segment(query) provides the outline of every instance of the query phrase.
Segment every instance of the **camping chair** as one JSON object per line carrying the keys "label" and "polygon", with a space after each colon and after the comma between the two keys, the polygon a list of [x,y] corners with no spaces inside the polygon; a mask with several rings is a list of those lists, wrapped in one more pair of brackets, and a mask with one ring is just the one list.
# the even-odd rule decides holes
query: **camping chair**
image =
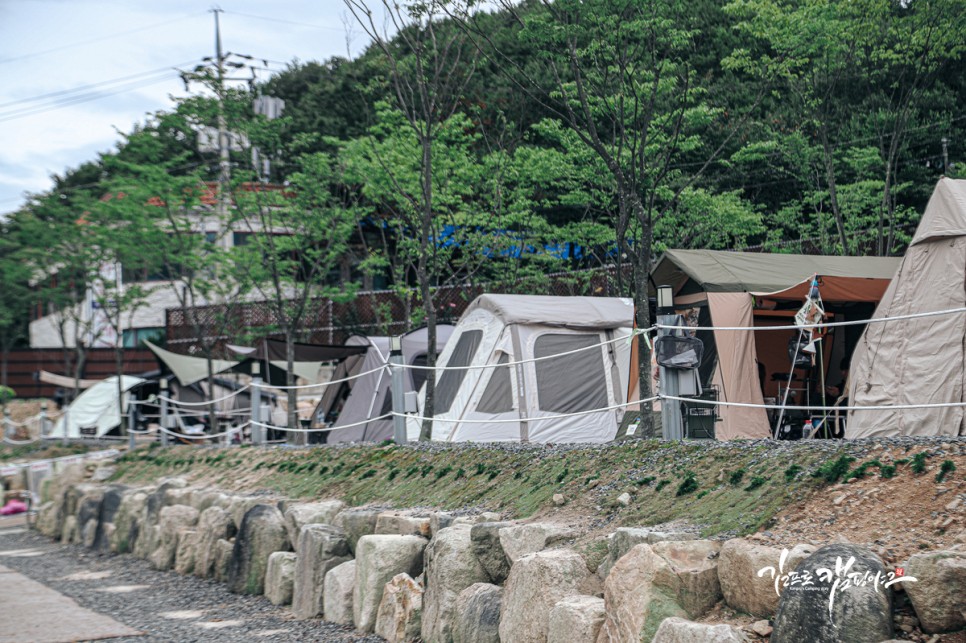
{"label": "camping chair", "polygon": [[185,444],[190,444],[195,445],[204,443],[203,437],[205,434],[205,426],[203,423],[195,424],[186,424],[180,412],[175,410],[173,414],[176,420],[180,434],[176,439]]}

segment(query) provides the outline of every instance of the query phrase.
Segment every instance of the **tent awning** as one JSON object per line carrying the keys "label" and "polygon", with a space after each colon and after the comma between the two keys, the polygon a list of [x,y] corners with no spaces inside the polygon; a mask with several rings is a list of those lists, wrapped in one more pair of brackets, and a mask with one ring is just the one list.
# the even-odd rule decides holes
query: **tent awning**
{"label": "tent awning", "polygon": [[667,250],[651,274],[656,285],[672,285],[676,290],[691,278],[707,292],[779,293],[798,286],[815,275],[830,278],[853,280],[847,286],[861,292],[863,288],[859,285],[862,280],[890,281],[902,259],[887,257],[850,257],[814,255],[757,253],[704,250]]}
{"label": "tent awning", "polygon": [[[295,352],[294,361],[299,362],[312,362],[316,363],[338,361],[352,355],[364,353],[367,348],[362,346],[330,345],[320,344],[294,343]],[[249,347],[228,344],[228,348],[241,355],[257,359],[283,362],[287,362],[286,347],[286,342],[278,340],[264,339]]]}

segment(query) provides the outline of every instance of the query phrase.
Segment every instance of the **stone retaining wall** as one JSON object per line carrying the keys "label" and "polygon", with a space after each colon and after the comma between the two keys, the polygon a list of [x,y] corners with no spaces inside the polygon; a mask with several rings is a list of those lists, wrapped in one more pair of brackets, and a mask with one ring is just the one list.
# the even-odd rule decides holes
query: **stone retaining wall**
{"label": "stone retaining wall", "polygon": [[[953,631],[966,627],[961,600],[966,584],[966,551],[922,552],[906,562],[906,583],[894,584],[876,554],[859,545],[799,546],[787,552],[743,539],[716,541],[696,539],[693,534],[660,532],[643,528],[620,528],[609,536],[607,558],[591,570],[584,556],[572,546],[577,532],[551,524],[503,521],[498,514],[455,515],[445,512],[425,513],[345,506],[341,501],[293,502],[283,498],[236,496],[217,490],[189,487],[184,480],[170,479],[149,487],[91,484],[79,467],[64,472],[47,484],[36,527],[49,537],[117,553],[132,552],[159,568],[226,582],[233,592],[263,594],[276,604],[291,603],[296,618],[318,618],[351,625],[394,641],[478,643],[499,641],[591,643],[646,641],[665,643],[692,641],[802,641],[826,627],[838,632],[847,618],[852,643],[879,643],[894,636],[893,593],[904,587],[926,633]],[[746,626],[699,622],[721,604],[759,620]],[[848,589],[842,589],[842,579],[852,578]],[[834,594],[836,610],[827,602]]]}

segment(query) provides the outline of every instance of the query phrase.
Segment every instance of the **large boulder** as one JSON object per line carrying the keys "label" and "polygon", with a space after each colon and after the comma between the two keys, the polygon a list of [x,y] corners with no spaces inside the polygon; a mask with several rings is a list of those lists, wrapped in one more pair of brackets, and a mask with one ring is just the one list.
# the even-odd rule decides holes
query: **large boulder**
{"label": "large boulder", "polygon": [[503,594],[503,588],[489,583],[477,583],[463,590],[457,598],[455,608],[455,620],[452,630],[454,643],[500,643],[499,631],[500,617]]}
{"label": "large boulder", "polygon": [[346,535],[351,551],[355,554],[358,541],[361,537],[374,534],[377,520],[380,510],[364,508],[351,508],[343,510],[334,518],[334,525],[343,531]]}
{"label": "large boulder", "polygon": [[128,553],[132,552],[139,533],[140,525],[140,520],[145,510],[148,494],[142,490],[130,490],[122,494],[119,505],[113,519],[114,530],[109,539],[109,547],[112,552],[119,553]]}
{"label": "large boulder", "polygon": [[159,538],[156,549],[149,555],[148,560],[155,569],[162,570],[168,570],[173,568],[178,547],[179,538],[183,529],[192,527],[197,524],[199,514],[197,510],[192,507],[184,505],[165,506],[160,510],[159,519]]}
{"label": "large boulder", "polygon": [[197,527],[197,546],[194,563],[194,574],[201,578],[213,577],[216,564],[216,557],[218,552],[217,543],[221,540],[229,540],[236,535],[236,526],[228,512],[220,506],[212,505],[201,511]]}
{"label": "large boulder", "polygon": [[[727,624],[713,624],[697,623],[676,617],[668,617],[662,621],[650,643],[745,643],[748,639],[738,628]],[[804,642],[812,639],[803,639]]]}
{"label": "large boulder", "polygon": [[195,567],[197,560],[200,535],[196,529],[190,528],[184,528],[179,531],[178,538],[178,542],[175,556],[174,569],[175,572],[182,575],[188,575],[194,573]]}
{"label": "large boulder", "polygon": [[65,517],[62,524],[62,531],[60,537],[61,542],[65,544],[69,544],[75,541],[76,535],[77,521],[76,516],[70,515]]}
{"label": "large boulder", "polygon": [[[833,544],[822,547],[797,565],[782,594],[770,641],[774,643],[800,643],[804,641],[824,642],[875,643],[894,637],[892,588],[885,588],[886,571],[880,559],[867,548],[849,544]],[[805,575],[810,576],[810,585],[805,585]]]}
{"label": "large boulder", "polygon": [[170,478],[162,481],[160,485],[151,491],[149,491],[141,521],[143,525],[154,525],[158,523],[161,509],[166,506],[172,506],[169,504],[165,504],[165,498],[168,491],[174,489],[181,489],[187,487],[187,481],[182,478]]}
{"label": "large boulder", "polygon": [[241,594],[262,594],[264,590],[264,579],[270,554],[277,551],[288,551],[289,544],[282,514],[275,505],[255,505],[245,513],[236,535],[229,568],[228,581],[229,591]]}
{"label": "large boulder", "polygon": [[353,622],[353,599],[356,577],[356,560],[351,560],[331,569],[325,576],[323,584],[323,614],[326,621],[350,626]]}
{"label": "large boulder", "polygon": [[474,551],[483,568],[486,572],[490,581],[495,584],[503,583],[510,572],[510,563],[502,547],[499,534],[500,530],[514,524],[509,522],[483,522],[472,525],[470,534]]}
{"label": "large boulder", "polygon": [[271,500],[263,497],[243,496],[230,496],[228,499],[228,504],[224,507],[231,517],[233,522],[236,526],[240,526],[245,516],[249,510],[257,506],[271,506],[277,509],[277,505]]}
{"label": "large boulder", "polygon": [[347,538],[343,532],[337,528],[321,524],[308,524],[303,526],[297,540],[298,544],[296,548],[297,558],[294,571],[294,586],[292,604],[293,615],[300,619],[313,618],[323,613],[323,587],[326,574],[332,569],[351,559]]}
{"label": "large boulder", "polygon": [[374,633],[391,643],[401,643],[418,640],[420,635],[423,600],[423,590],[419,583],[405,573],[396,575],[385,586],[382,599],[378,608]]}
{"label": "large boulder", "polygon": [[565,598],[556,604],[550,613],[547,643],[595,643],[605,617],[605,601],[600,598],[590,596],[578,595]]}
{"label": "large boulder", "polygon": [[110,538],[116,530],[115,520],[127,488],[119,485],[113,485],[105,488],[100,505],[97,525],[92,545],[93,550],[105,552],[110,550]]}
{"label": "large boulder", "polygon": [[227,583],[230,576],[231,563],[234,550],[234,540],[221,539],[215,542],[212,571],[210,577],[216,581]]}
{"label": "large boulder", "polygon": [[569,528],[545,523],[534,523],[530,524],[515,525],[499,529],[499,540],[505,554],[511,565],[523,556],[540,551],[555,544],[560,543],[573,538],[577,535],[575,531]]}
{"label": "large boulder", "polygon": [[782,590],[781,583],[776,583],[774,578],[792,570],[815,549],[800,544],[783,556],[782,550],[741,539],[733,539],[725,542],[721,549],[718,564],[718,575],[725,602],[733,609],[763,618],[771,618],[778,609],[779,594]]}
{"label": "large boulder", "polygon": [[523,556],[513,564],[505,585],[499,629],[500,639],[503,643],[542,643],[546,640],[549,629],[549,615],[555,604],[567,597],[582,593],[581,588],[588,580],[590,573],[583,557],[578,553],[568,550],[547,550]]}
{"label": "large boulder", "polygon": [[268,600],[275,605],[285,605],[291,603],[293,594],[293,587],[296,562],[296,554],[291,552],[274,552],[269,556],[265,581],[265,595]]}
{"label": "large boulder", "polygon": [[716,541],[702,540],[685,540],[683,541],[659,541],[650,546],[653,552],[663,559],[665,566],[659,572],[656,582],[669,590],[677,602],[691,618],[699,618],[711,609],[722,597],[718,574],[717,566],[721,543]]}
{"label": "large boulder", "polygon": [[408,512],[392,511],[385,511],[378,514],[374,534],[416,535],[431,538],[431,518],[427,515],[414,515]]}
{"label": "large boulder", "polygon": [[598,638],[600,642],[639,640],[650,641],[662,621],[669,616],[686,617],[687,613],[678,601],[678,588],[675,575],[670,570],[667,561],[656,553],[649,544],[639,544],[618,560],[609,573],[604,585],[604,597],[606,605],[606,617]]}
{"label": "large boulder", "polygon": [[457,525],[440,530],[430,542],[425,551],[425,595],[423,600],[424,614],[421,636],[426,642],[447,641],[452,640],[452,629],[455,618],[455,605],[457,597],[466,588],[476,583],[485,582],[489,578],[474,552],[470,525]]}
{"label": "large boulder", "polygon": [[77,536],[75,540],[81,542],[88,548],[93,546],[96,533],[102,500],[106,489],[98,485],[90,487],[78,500],[76,515],[77,523]]}
{"label": "large boulder", "polygon": [[924,631],[931,633],[947,632],[966,628],[966,551],[938,551],[916,554],[910,557],[904,568],[904,576],[917,578],[916,582],[904,581],[902,585],[910,599]]}
{"label": "large boulder", "polygon": [[52,538],[59,535],[56,530],[59,521],[58,514],[58,503],[52,500],[45,502],[39,506],[35,527],[39,533],[48,537]]}
{"label": "large boulder", "polygon": [[650,528],[630,527],[620,527],[608,538],[608,555],[598,567],[597,574],[603,581],[615,563],[635,546],[639,544],[655,544],[659,542],[670,541],[693,540],[695,535],[684,532],[678,532],[658,531]]}
{"label": "large boulder", "polygon": [[377,612],[385,585],[397,574],[405,573],[413,577],[419,576],[423,566],[423,555],[427,542],[424,538],[417,536],[383,535],[365,535],[360,538],[356,546],[356,580],[353,597],[353,620],[357,629],[371,633],[374,629]]}
{"label": "large boulder", "polygon": [[291,503],[287,505],[283,513],[288,536],[293,548],[297,548],[299,534],[302,527],[308,524],[321,524],[332,525],[336,515],[345,508],[345,503],[338,500],[330,500],[308,503]]}

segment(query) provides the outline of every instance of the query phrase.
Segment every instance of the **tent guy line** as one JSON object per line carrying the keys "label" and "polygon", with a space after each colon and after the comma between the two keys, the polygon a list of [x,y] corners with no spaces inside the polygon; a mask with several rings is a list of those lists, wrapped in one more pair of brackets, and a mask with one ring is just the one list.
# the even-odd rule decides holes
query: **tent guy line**
{"label": "tent guy line", "polygon": [[653,328],[670,330],[711,331],[719,330],[724,331],[800,330],[857,325],[863,325],[921,318],[954,314],[966,312],[966,307],[896,316],[834,322],[796,325],[766,326],[687,326],[657,324],[650,329],[635,332],[639,334],[650,332]]}

